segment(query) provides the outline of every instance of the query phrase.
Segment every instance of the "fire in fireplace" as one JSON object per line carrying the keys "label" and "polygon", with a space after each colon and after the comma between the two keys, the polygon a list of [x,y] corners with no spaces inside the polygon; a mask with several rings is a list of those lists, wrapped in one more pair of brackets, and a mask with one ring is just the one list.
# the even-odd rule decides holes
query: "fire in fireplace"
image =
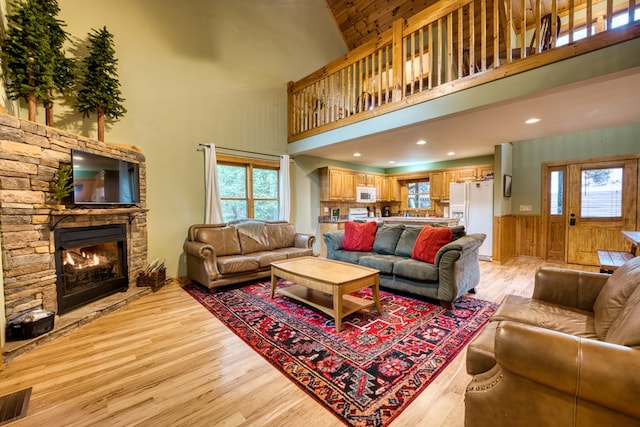
{"label": "fire in fireplace", "polygon": [[122,224],[74,228],[63,228],[55,231],[54,236],[56,244],[56,257],[58,313],[61,314],[108,295],[117,291],[125,291],[128,287],[128,275],[126,251],[126,225]]}

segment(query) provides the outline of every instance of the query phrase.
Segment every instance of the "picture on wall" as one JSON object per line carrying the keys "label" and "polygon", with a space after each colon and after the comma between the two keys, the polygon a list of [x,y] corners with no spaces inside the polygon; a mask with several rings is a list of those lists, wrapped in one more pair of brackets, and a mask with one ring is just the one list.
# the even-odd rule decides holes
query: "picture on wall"
{"label": "picture on wall", "polygon": [[512,181],[512,176],[507,174],[504,175],[503,188],[503,193],[504,197],[511,197]]}

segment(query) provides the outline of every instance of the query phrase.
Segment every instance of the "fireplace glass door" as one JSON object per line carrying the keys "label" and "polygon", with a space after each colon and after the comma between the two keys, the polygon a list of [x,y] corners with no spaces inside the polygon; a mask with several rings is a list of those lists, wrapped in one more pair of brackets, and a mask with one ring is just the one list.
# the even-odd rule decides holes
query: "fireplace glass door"
{"label": "fireplace glass door", "polygon": [[74,228],[56,230],[56,242],[57,246],[56,267],[58,274],[57,288],[58,298],[58,312],[62,313],[108,295],[118,290],[125,290],[128,286],[128,277],[126,257],[126,228],[123,224],[105,226]]}

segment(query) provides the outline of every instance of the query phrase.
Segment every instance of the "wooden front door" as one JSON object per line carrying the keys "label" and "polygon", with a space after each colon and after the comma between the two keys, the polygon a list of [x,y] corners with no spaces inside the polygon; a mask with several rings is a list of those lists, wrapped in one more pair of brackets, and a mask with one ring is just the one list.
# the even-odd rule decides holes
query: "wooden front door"
{"label": "wooden front door", "polygon": [[567,214],[566,193],[565,189],[567,185],[567,164],[562,166],[544,167],[545,180],[544,187],[546,190],[544,193],[543,207],[547,224],[545,244],[546,248],[546,259],[555,261],[566,262],[566,250]]}
{"label": "wooden front door", "polygon": [[636,230],[638,182],[638,159],[626,159],[606,161],[578,163],[568,165],[567,200],[567,216],[565,220],[567,225],[567,262],[583,265],[598,265],[597,250],[629,250],[629,244],[621,235],[621,230]]}

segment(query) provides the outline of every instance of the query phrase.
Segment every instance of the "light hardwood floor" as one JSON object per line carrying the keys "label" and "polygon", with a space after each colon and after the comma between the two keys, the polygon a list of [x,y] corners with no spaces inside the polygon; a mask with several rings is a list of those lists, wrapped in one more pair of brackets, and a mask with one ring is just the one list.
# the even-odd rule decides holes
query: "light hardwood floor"
{"label": "light hardwood floor", "polygon": [[[339,426],[343,424],[253,351],[174,282],[151,294],[5,364],[0,372],[0,395],[33,386],[27,417],[14,422],[11,426],[223,426]],[[462,426],[464,421],[464,392],[470,378],[465,372],[464,350],[390,426]],[[520,258],[504,264],[481,262],[481,281],[475,297],[498,302],[508,293],[532,295],[534,269],[541,265],[563,266],[529,258]]]}

